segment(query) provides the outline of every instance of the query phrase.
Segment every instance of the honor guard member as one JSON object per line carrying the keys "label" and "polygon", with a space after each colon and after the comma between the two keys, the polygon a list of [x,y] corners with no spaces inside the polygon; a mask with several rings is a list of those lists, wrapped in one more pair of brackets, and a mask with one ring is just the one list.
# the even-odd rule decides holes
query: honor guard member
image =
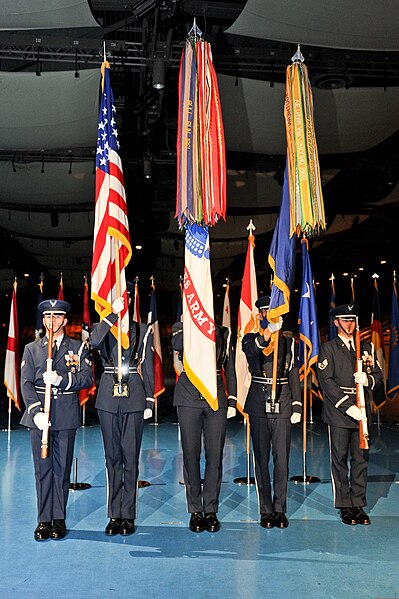
{"label": "honor guard member", "polygon": [[[135,530],[135,525],[139,458],[144,424],[144,420],[152,416],[154,386],[153,371],[152,329],[147,324],[139,323],[129,319],[129,349],[122,348],[122,385],[118,385],[118,349],[117,340],[111,332],[111,328],[117,323],[118,315],[124,308],[124,301],[121,297],[114,300],[112,306],[112,313],[93,326],[90,337],[91,346],[98,350],[104,367],[100,382],[95,405],[99,416],[104,446],[107,476],[107,496],[108,500],[107,511],[110,519],[105,529],[105,534],[109,536],[120,534],[124,536],[132,534]],[[128,282],[129,305],[131,300],[132,284]]]}
{"label": "honor guard member", "polygon": [[[368,459],[368,450],[359,448],[359,421],[362,417],[362,412],[356,405],[356,383],[363,385],[367,413],[370,415],[370,402],[375,388],[382,383],[383,375],[374,353],[374,346],[370,343],[361,341],[361,356],[363,363],[363,371],[356,372],[356,357],[354,335],[359,307],[351,303],[333,308],[331,315],[338,330],[338,337],[321,345],[319,354],[318,373],[319,382],[324,394],[322,410],[322,419],[328,425],[332,483],[335,507],[339,509],[342,522],[349,525],[359,524],[370,525],[370,519],[363,509],[366,504],[366,494]],[[348,467],[348,457],[350,453],[350,474]]]}
{"label": "honor guard member", "polygon": [[[187,510],[191,515],[189,525],[190,530],[194,532],[208,531],[215,532],[219,530],[220,524],[217,516],[222,475],[222,463],[227,419],[236,416],[236,403],[237,385],[234,364],[234,356],[231,341],[231,334],[228,328],[216,325],[216,357],[218,410],[213,410],[205,399],[191,382],[183,369],[176,384],[174,394],[174,405],[177,409],[182,441],[184,479],[187,503]],[[179,355],[179,359],[183,361],[183,326],[180,321],[173,325],[172,347]],[[202,485],[200,467],[202,436],[204,441],[205,457],[205,471]],[[225,383],[222,376],[222,369],[225,375]]]}
{"label": "honor guard member", "polygon": [[[43,315],[43,322],[47,336],[26,345],[21,364],[21,390],[26,409],[20,424],[29,428],[31,440],[35,474],[38,510],[38,525],[34,532],[34,538],[39,541],[49,539],[62,539],[67,533],[65,519],[76,430],[80,425],[80,406],[77,392],[82,389],[90,388],[93,383],[91,360],[87,345],[63,334],[67,321],[66,315],[71,309],[69,303],[58,299],[42,301],[37,308]],[[48,457],[41,458],[41,446],[42,432],[50,426],[49,437]],[[51,385],[51,408],[49,420],[43,410],[46,385]],[[48,344],[50,327],[53,331],[52,370],[47,372]]]}
{"label": "honor guard member", "polygon": [[[248,333],[243,337],[242,347],[247,359],[251,376],[251,382],[244,409],[249,416],[250,428],[255,461],[255,474],[261,518],[260,523],[263,528],[285,528],[289,525],[286,514],[286,504],[291,433],[291,425],[301,421],[302,405],[295,341],[291,335],[279,334],[276,402],[271,401],[273,362],[273,352],[266,356],[272,333],[282,328],[282,319],[276,324],[268,323],[266,315],[270,302],[270,296],[262,296],[254,303],[259,310],[260,325],[258,334]],[[272,492],[269,468],[270,449],[272,452],[274,468],[273,477],[273,497]]]}

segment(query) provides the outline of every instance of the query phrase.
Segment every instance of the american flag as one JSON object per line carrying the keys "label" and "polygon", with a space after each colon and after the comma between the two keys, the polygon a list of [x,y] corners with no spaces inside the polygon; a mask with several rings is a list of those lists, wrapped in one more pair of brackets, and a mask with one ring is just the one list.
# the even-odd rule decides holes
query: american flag
{"label": "american flag", "polygon": [[[95,303],[95,308],[101,319],[112,313],[112,302],[117,296],[117,280],[116,271],[119,270],[120,284],[119,294],[124,297],[125,306],[121,314],[122,347],[127,348],[129,344],[129,324],[125,269],[131,258],[131,249],[126,199],[122,166],[119,154],[119,145],[116,123],[116,114],[110,82],[109,63],[104,61],[101,69],[103,74],[102,85],[102,93],[98,125],[98,133],[96,163],[96,189],[91,296]],[[110,329],[117,338],[117,326]]]}

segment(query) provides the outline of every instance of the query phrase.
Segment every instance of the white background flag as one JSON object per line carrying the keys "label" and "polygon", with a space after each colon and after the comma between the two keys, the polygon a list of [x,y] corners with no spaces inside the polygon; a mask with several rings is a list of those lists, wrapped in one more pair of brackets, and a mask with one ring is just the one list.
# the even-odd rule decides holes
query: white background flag
{"label": "white background flag", "polygon": [[250,232],[248,239],[248,245],[242,285],[239,309],[237,331],[237,341],[235,362],[237,381],[237,406],[242,413],[251,381],[251,376],[249,372],[247,360],[242,348],[242,339],[247,332],[257,332],[258,328],[258,322],[256,318],[257,310],[255,304],[257,297],[257,287],[255,266],[254,259],[254,252],[255,240],[252,232],[254,228],[251,221],[249,226]]}

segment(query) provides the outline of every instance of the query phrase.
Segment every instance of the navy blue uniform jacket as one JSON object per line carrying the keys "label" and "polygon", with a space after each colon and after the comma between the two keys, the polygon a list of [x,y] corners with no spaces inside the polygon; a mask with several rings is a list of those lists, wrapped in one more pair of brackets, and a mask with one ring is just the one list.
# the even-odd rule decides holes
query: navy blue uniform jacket
{"label": "navy blue uniform jacket", "polygon": [[[103,372],[98,390],[95,407],[102,410],[116,414],[119,410],[123,413],[137,412],[153,407],[153,403],[146,402],[146,398],[153,399],[154,387],[152,329],[147,324],[130,321],[130,345],[128,349],[122,349],[122,363],[126,369],[130,364],[130,370],[134,369],[137,372],[130,372],[126,377],[130,393],[129,397],[113,397],[112,393],[114,382],[114,377],[112,373]],[[117,321],[117,314],[112,314],[93,326],[90,336],[90,340],[92,347],[98,350],[104,367],[117,367],[118,361],[117,339],[110,333],[111,326]]]}
{"label": "navy blue uniform jacket", "polygon": [[[63,379],[58,387],[53,387],[50,417],[52,431],[78,428],[80,424],[80,406],[77,392],[82,389],[89,388],[93,385],[92,365],[88,348],[82,341],[73,339],[64,335],[60,347],[56,352],[52,367]],[[21,390],[26,409],[20,424],[30,428],[36,428],[32,417],[43,409],[45,385],[43,379],[43,373],[45,372],[48,349],[48,339],[45,337],[37,341],[27,344],[25,347],[21,364]]]}

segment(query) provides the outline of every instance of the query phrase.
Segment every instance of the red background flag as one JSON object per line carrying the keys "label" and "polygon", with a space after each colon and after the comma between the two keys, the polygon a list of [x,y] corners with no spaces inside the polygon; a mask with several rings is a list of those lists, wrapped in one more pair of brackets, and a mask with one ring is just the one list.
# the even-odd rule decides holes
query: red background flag
{"label": "red background flag", "polygon": [[[84,287],[83,302],[82,332],[81,338],[83,342],[89,343],[89,334],[91,323],[89,307],[88,296],[88,287],[87,278],[85,277]],[[95,379],[94,363],[92,364],[93,374],[93,378],[94,382],[91,388],[79,390],[79,398],[80,406],[83,406],[88,400],[90,396],[94,395],[96,388],[95,382],[96,378]]]}
{"label": "red background flag", "polygon": [[64,300],[63,283],[63,276],[61,272],[60,276],[59,289],[58,295],[58,299],[63,301]]}
{"label": "red background flag", "polygon": [[17,281],[14,280],[11,304],[9,328],[7,345],[4,372],[4,383],[6,387],[8,398],[12,400],[18,410],[21,410],[19,379],[19,363],[18,340],[18,328],[17,305]]}
{"label": "red background flag", "polygon": [[148,316],[148,325],[151,325],[153,334],[154,357],[153,358],[154,380],[154,397],[157,397],[165,391],[162,354],[160,334],[155,295],[155,286],[151,285],[151,293],[150,306]]}

